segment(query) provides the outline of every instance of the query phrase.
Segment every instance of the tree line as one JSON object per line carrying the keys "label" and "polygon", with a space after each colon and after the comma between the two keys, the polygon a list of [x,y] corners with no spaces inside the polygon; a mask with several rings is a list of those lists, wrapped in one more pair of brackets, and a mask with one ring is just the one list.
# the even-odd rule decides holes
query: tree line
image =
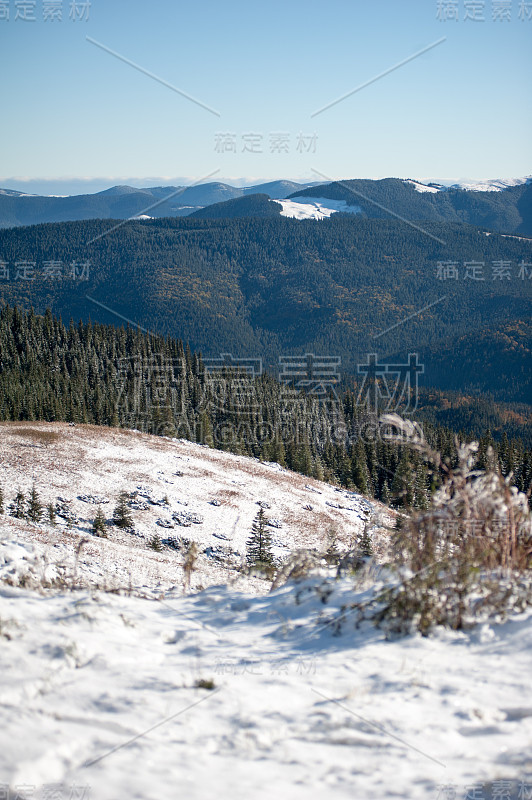
{"label": "tree line", "polygon": [[[331,482],[400,507],[424,507],[440,480],[416,453],[381,436],[376,419],[358,401],[353,389],[344,389],[335,396],[324,397],[303,393],[265,373],[254,378],[234,368],[209,373],[200,355],[178,340],[154,336],[134,329],[71,321],[68,328],[48,310],[43,316],[4,305],[0,311],[0,421],[30,420],[62,421],[138,429],[153,434],[176,437],[277,463],[300,473]],[[532,478],[532,454],[518,438],[495,440],[488,430],[480,437],[479,464],[482,468],[490,458],[495,460],[502,475],[510,475],[519,490],[527,492]],[[452,464],[456,459],[456,437],[463,442],[469,437],[450,428],[423,422],[426,439]]]}

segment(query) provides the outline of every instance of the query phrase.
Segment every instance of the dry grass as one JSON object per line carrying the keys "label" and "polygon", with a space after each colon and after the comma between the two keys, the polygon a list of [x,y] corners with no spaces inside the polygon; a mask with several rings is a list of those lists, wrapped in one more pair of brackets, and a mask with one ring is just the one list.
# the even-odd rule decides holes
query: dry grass
{"label": "dry grass", "polygon": [[10,435],[19,437],[47,446],[53,444],[62,440],[62,435],[56,431],[45,430],[37,428],[20,427],[14,428],[12,427],[8,429]]}
{"label": "dry grass", "polygon": [[395,630],[406,631],[413,627],[425,634],[436,623],[459,630],[473,622],[482,614],[503,617],[511,610],[532,601],[530,591],[532,575],[532,520],[527,497],[511,485],[511,477],[505,478],[495,470],[475,470],[477,443],[461,445],[457,442],[458,464],[454,470],[442,462],[441,456],[427,445],[419,428],[396,417],[390,417],[390,423],[400,430],[403,441],[421,453],[434,469],[443,473],[443,482],[426,511],[416,513],[406,520],[393,539],[394,557],[402,583],[389,594],[382,616]]}

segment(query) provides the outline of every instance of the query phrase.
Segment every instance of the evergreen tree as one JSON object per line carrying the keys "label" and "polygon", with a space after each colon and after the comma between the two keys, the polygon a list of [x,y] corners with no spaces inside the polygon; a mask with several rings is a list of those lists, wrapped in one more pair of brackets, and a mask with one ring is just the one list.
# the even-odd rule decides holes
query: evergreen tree
{"label": "evergreen tree", "polygon": [[27,506],[27,518],[31,521],[35,523],[39,522],[41,520],[43,512],[43,508],[38,495],[35,485],[33,485],[28,501]]}
{"label": "evergreen tree", "polygon": [[408,453],[406,450],[402,456],[394,475],[391,488],[394,499],[394,505],[410,508],[413,505],[415,496],[415,483],[414,474]]}
{"label": "evergreen tree", "polygon": [[359,554],[363,557],[373,557],[373,548],[372,541],[371,537],[369,533],[369,527],[368,523],[366,523],[362,534],[358,542],[358,548]]}
{"label": "evergreen tree", "polygon": [[428,482],[427,475],[427,471],[425,465],[419,464],[416,469],[414,479],[414,495],[413,506],[419,509],[427,509],[429,505],[429,498],[427,486]]}
{"label": "evergreen tree", "polygon": [[214,447],[214,435],[211,421],[206,411],[203,411],[200,417],[196,432],[196,440],[202,444],[206,444],[210,447]]}
{"label": "evergreen tree", "polygon": [[131,512],[128,505],[129,496],[127,492],[124,491],[119,494],[118,500],[113,513],[113,521],[116,526],[120,528],[128,528],[133,526],[133,520]]}
{"label": "evergreen tree", "polygon": [[148,547],[156,552],[160,552],[164,549],[163,548],[162,542],[160,538],[156,533],[149,542]]}
{"label": "evergreen tree", "polygon": [[389,504],[390,498],[390,493],[387,481],[383,480],[382,488],[379,499],[385,504]]}
{"label": "evergreen tree", "polygon": [[352,467],[351,472],[352,476],[352,480],[357,490],[362,494],[368,494],[368,489],[369,477],[366,458],[366,453],[363,443],[360,439],[356,444],[352,459]]}
{"label": "evergreen tree", "polygon": [[25,497],[23,493],[18,489],[15,499],[10,506],[10,515],[18,519],[25,519]]}
{"label": "evergreen tree", "polygon": [[105,517],[103,513],[100,505],[98,505],[97,513],[92,526],[92,535],[102,538],[107,538],[107,526]]}
{"label": "evergreen tree", "polygon": [[286,466],[286,456],[284,444],[283,440],[280,436],[276,436],[273,445],[273,449],[272,460],[276,462],[281,466]]}
{"label": "evergreen tree", "polygon": [[56,514],[55,509],[53,503],[48,503],[47,508],[48,520],[50,525],[55,525],[56,523]]}
{"label": "evergreen tree", "polygon": [[252,567],[267,567],[273,565],[273,557],[271,553],[271,536],[267,528],[267,521],[264,510],[261,506],[252,524],[251,534],[246,544],[247,550],[246,554],[248,565]]}
{"label": "evergreen tree", "polygon": [[1,487],[0,488],[0,514],[3,514],[4,512],[4,500],[3,491]]}

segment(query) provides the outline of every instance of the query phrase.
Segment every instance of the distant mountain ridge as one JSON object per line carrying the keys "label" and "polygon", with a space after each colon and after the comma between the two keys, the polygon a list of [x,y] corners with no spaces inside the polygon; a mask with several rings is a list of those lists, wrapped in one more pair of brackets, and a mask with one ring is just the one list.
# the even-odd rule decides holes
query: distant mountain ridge
{"label": "distant mountain ridge", "polygon": [[[495,231],[532,237],[532,177],[474,182],[462,182],[449,186],[410,179],[388,178],[380,180],[356,179],[326,183],[317,182],[302,184],[286,180],[279,180],[247,187],[236,187],[218,181],[190,186],[164,186],[139,188],[126,185],[118,185],[94,194],[60,197],[29,195],[8,189],[0,189],[0,229],[49,222],[77,221],[91,219],[112,219],[180,217],[194,215],[203,218],[227,218],[276,216],[280,214],[300,219],[313,218],[319,219],[340,212],[360,213],[363,217],[385,219],[395,216],[408,220],[473,224]],[[285,201],[281,207],[275,200]]]}
{"label": "distant mountain ridge", "polygon": [[[409,180],[391,178],[377,181],[359,179],[334,182],[319,187],[319,197],[324,200],[344,201],[347,205],[359,205],[363,216],[384,220],[393,216],[413,221],[464,223],[483,227],[494,231],[532,236],[532,183],[530,179],[520,179],[515,185],[482,191],[475,189],[448,187],[417,183]],[[316,199],[316,188],[307,188],[291,194],[289,199],[304,202],[309,197]]]}
{"label": "distant mountain ridge", "polygon": [[5,228],[53,222],[76,221],[91,219],[127,219],[144,214],[155,218],[185,216],[210,205],[262,193],[271,198],[284,198],[296,191],[315,185],[279,180],[255,186],[241,188],[218,182],[212,182],[190,186],[166,186],[138,188],[126,185],[118,185],[94,194],[76,195],[64,197],[29,195],[7,189],[0,189],[0,228]]}

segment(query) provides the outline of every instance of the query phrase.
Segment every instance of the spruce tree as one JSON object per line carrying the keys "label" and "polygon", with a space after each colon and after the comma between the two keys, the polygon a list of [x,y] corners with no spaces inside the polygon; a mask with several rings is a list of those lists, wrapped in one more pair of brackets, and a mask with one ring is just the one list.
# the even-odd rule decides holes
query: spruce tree
{"label": "spruce tree", "polygon": [[405,451],[399,463],[394,475],[391,488],[394,499],[394,505],[409,508],[413,506],[415,494],[415,481],[413,469],[407,452]]}
{"label": "spruce tree", "polygon": [[49,503],[47,507],[48,520],[50,525],[55,525],[56,523],[56,514],[55,509],[53,503]]}
{"label": "spruce tree", "polygon": [[368,471],[366,457],[366,453],[363,442],[359,439],[354,449],[351,461],[352,465],[351,473],[352,475],[352,480],[359,493],[364,494],[368,493],[369,474]]}
{"label": "spruce tree", "polygon": [[362,534],[358,542],[358,549],[360,556],[365,557],[373,557],[373,552],[372,540],[369,532],[369,527],[368,523],[366,523]]}
{"label": "spruce tree", "polygon": [[100,505],[98,505],[97,513],[92,526],[92,535],[102,538],[107,538],[106,521],[105,517],[103,513]]}
{"label": "spruce tree", "polygon": [[43,512],[43,508],[38,495],[35,485],[33,485],[28,501],[27,506],[27,518],[31,521],[35,523],[39,522],[41,520]]}
{"label": "spruce tree", "polygon": [[214,437],[212,423],[206,411],[203,411],[200,416],[197,428],[196,437],[197,441],[203,444],[206,444],[210,447],[214,447]]}
{"label": "spruce tree", "polygon": [[148,545],[149,548],[157,552],[162,552],[163,548],[162,542],[160,538],[156,533],[149,542]]}
{"label": "spruce tree", "polygon": [[25,519],[25,497],[23,493],[18,489],[15,499],[10,506],[10,515],[18,519]]}
{"label": "spruce tree", "polygon": [[419,509],[427,509],[429,505],[429,499],[427,487],[428,481],[427,471],[423,464],[419,464],[415,471],[414,492],[414,506]]}
{"label": "spruce tree", "polygon": [[383,482],[382,488],[379,499],[385,504],[389,504],[390,497],[390,493],[387,481],[385,479]]}
{"label": "spruce tree", "polygon": [[267,522],[263,507],[261,507],[252,524],[251,534],[246,544],[247,550],[246,554],[248,565],[252,567],[267,567],[273,565],[273,557],[271,553],[271,536],[267,528]]}
{"label": "spruce tree", "polygon": [[129,494],[124,491],[119,494],[118,500],[113,513],[113,521],[116,526],[120,528],[128,528],[133,526],[133,519],[128,504]]}
{"label": "spruce tree", "polygon": [[3,514],[4,512],[4,500],[3,491],[1,487],[0,488],[0,514]]}

